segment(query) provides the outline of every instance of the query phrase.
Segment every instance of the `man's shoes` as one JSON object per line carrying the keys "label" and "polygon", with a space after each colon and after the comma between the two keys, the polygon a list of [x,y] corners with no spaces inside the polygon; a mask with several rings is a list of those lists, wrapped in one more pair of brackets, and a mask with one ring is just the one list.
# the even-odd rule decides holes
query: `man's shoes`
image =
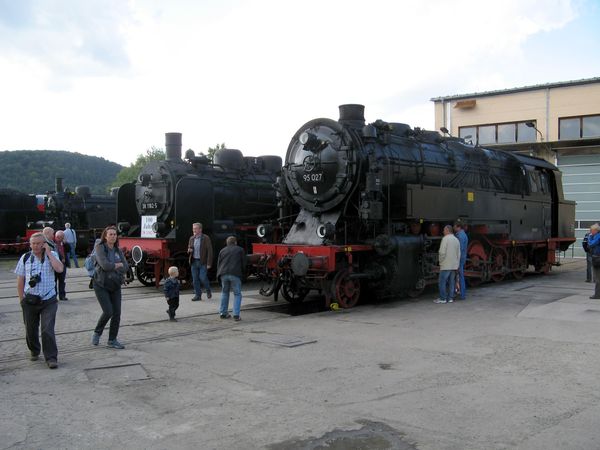
{"label": "man's shoes", "polygon": [[177,319],[173,316],[174,317],[170,317],[169,320],[169,321],[176,322],[177,322]]}
{"label": "man's shoes", "polygon": [[92,336],[92,340],[91,341],[92,345],[98,346],[97,345],[99,344],[100,338],[101,335],[95,332],[94,332]]}
{"label": "man's shoes", "polygon": [[211,299],[212,297],[212,293],[211,291],[207,291],[207,299]]}
{"label": "man's shoes", "polygon": [[235,321],[241,321],[241,317],[239,315],[235,315],[233,316],[234,320]]}
{"label": "man's shoes", "polygon": [[202,300],[201,297],[195,296],[190,300],[195,301],[200,301]]}
{"label": "man's shoes", "polygon": [[454,301],[454,299],[450,298],[452,299],[448,299],[447,302],[448,303],[453,303]]}
{"label": "man's shoes", "polygon": [[592,281],[591,279],[586,279],[585,281],[589,283],[593,282]]}
{"label": "man's shoes", "polygon": [[59,300],[64,301],[68,301],[68,298],[66,297],[62,297],[64,298],[59,298]]}
{"label": "man's shoes", "polygon": [[111,340],[107,341],[107,346],[111,348],[120,349],[125,349],[125,346],[118,341],[119,340],[113,339],[115,340]]}
{"label": "man's shoes", "polygon": [[47,363],[48,368],[53,369],[59,368],[58,367],[57,361],[53,360],[48,360]]}
{"label": "man's shoes", "polygon": [[231,315],[227,313],[228,314],[220,314],[220,318],[222,319],[226,319],[231,318]]}
{"label": "man's shoes", "polygon": [[93,278],[91,278],[89,284],[89,289],[93,289]]}
{"label": "man's shoes", "polygon": [[39,359],[39,355],[35,354],[32,353],[30,356],[30,361],[37,361]]}
{"label": "man's shoes", "polygon": [[443,304],[447,303],[447,301],[442,299],[437,299],[432,302],[439,304]]}
{"label": "man's shoes", "polygon": [[591,296],[588,298],[593,299],[600,299],[600,297],[598,296]]}

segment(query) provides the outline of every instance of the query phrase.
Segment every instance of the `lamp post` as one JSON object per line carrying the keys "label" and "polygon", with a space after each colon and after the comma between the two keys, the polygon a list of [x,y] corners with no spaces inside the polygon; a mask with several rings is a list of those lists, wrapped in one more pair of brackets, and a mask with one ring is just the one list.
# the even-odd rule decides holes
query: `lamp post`
{"label": "lamp post", "polygon": [[534,128],[537,133],[539,133],[540,137],[540,141],[543,142],[544,140],[543,134],[542,133],[536,126],[534,122],[530,121],[526,122],[525,121],[525,125],[530,128]]}

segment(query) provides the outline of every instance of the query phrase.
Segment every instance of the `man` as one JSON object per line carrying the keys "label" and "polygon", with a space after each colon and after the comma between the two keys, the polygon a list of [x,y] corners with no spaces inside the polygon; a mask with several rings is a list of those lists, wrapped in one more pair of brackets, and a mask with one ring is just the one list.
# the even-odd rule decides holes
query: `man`
{"label": "man", "polygon": [[593,270],[592,261],[592,255],[591,250],[589,247],[589,240],[591,233],[591,227],[588,233],[585,234],[582,242],[582,246],[586,254],[586,282],[592,282],[593,280],[592,274]]}
{"label": "man", "polygon": [[65,238],[64,238],[67,245],[66,262],[66,266],[70,268],[70,258],[72,258],[74,262],[76,268],[78,268],[78,262],[76,254],[76,250],[77,238],[76,233],[71,227],[71,223],[65,223],[65,228],[64,232]]}
{"label": "man", "polygon": [[45,360],[49,368],[54,369],[58,367],[57,360],[57,349],[54,329],[57,306],[55,279],[55,273],[61,273],[64,268],[56,253],[51,250],[42,233],[34,233],[30,239],[31,251],[21,256],[15,270],[17,277],[17,292],[22,310],[26,331],[26,340],[30,353],[30,360],[35,361],[39,358],[40,346],[38,330],[41,324],[42,345],[41,349],[44,354]]}
{"label": "man", "polygon": [[458,299],[462,300],[466,300],[466,285],[464,275],[464,269],[466,262],[467,257],[468,239],[467,235],[463,228],[463,223],[459,218],[454,224],[454,231],[460,245],[460,258],[458,272],[458,278],[460,290],[460,294]]}
{"label": "man", "polygon": [[217,273],[217,279],[220,279],[222,287],[220,314],[220,319],[226,319],[232,317],[228,313],[230,289],[234,294],[233,315],[235,321],[241,321],[240,311],[242,298],[241,289],[241,282],[246,266],[244,250],[238,246],[235,236],[229,236],[226,241],[226,246],[220,252],[218,256]]}
{"label": "man", "polygon": [[205,287],[208,299],[212,298],[211,290],[208,278],[207,271],[212,268],[213,252],[212,244],[208,235],[202,234],[202,223],[193,223],[193,235],[189,238],[188,253],[190,256],[190,265],[192,273],[193,284],[195,295],[191,301],[201,301],[202,289],[202,285]]}
{"label": "man", "polygon": [[459,240],[453,235],[453,229],[451,225],[446,225],[443,230],[444,236],[441,242],[439,250],[439,266],[440,270],[439,277],[439,284],[440,298],[433,301],[436,303],[453,303],[455,280],[455,271],[459,268],[460,258],[460,245]]}
{"label": "man", "polygon": [[67,270],[67,266],[65,265],[66,257],[66,250],[64,246],[64,232],[60,230],[55,233],[55,237],[54,241],[56,246],[56,251],[58,255],[60,260],[63,264],[64,268],[62,272],[56,274],[56,279],[58,286],[58,290],[59,300],[63,301],[67,301],[69,299],[66,297],[65,284]]}
{"label": "man", "polygon": [[593,264],[593,260],[600,258],[600,225],[596,223],[590,227],[590,235],[588,239],[588,243],[590,251],[592,258],[593,272],[595,285],[595,290],[594,295],[589,298],[592,299],[600,299],[600,265],[597,266]]}

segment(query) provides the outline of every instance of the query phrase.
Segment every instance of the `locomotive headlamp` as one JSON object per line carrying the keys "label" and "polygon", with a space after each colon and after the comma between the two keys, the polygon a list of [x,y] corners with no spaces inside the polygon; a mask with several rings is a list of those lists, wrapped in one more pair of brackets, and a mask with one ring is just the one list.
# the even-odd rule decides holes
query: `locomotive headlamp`
{"label": "locomotive headlamp", "polygon": [[155,233],[161,233],[165,231],[166,229],[166,224],[163,222],[154,222],[152,225],[152,231]]}
{"label": "locomotive headlamp", "polygon": [[312,133],[307,132],[303,132],[299,138],[299,142],[303,145],[305,150],[315,153],[320,151],[327,147],[329,144],[328,142],[320,139]]}
{"label": "locomotive headlamp", "polygon": [[151,175],[149,174],[140,174],[138,178],[138,180],[141,184],[143,186],[148,186],[150,183],[151,179]]}
{"label": "locomotive headlamp", "polygon": [[256,230],[257,236],[261,238],[265,237],[266,233],[266,226],[263,224],[262,224],[258,226]]}

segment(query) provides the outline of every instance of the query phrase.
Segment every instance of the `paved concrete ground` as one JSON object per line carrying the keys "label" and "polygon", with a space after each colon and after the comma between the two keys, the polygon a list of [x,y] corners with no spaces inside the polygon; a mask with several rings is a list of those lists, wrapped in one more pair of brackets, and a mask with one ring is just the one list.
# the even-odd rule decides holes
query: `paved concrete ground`
{"label": "paved concrete ground", "polygon": [[183,294],[178,323],[166,322],[166,303],[153,288],[126,287],[120,338],[128,348],[118,351],[101,346],[92,348],[88,340],[100,311],[81,268],[69,273],[69,302],[61,303],[57,320],[60,369],[51,371],[41,362],[29,362],[13,278],[4,263],[0,273],[0,449],[58,448],[133,448],[266,449],[279,450],[328,448],[333,449],[589,449],[600,448],[598,375],[600,371],[600,302],[589,299],[594,285],[584,282],[583,261],[568,260],[549,275],[532,275],[519,282],[507,281],[470,290],[468,301],[444,305],[434,304],[435,292],[428,292],[416,301],[401,300],[369,303],[347,311],[290,316],[284,308],[264,308],[270,302],[259,297],[254,286],[246,286],[242,323],[217,318],[217,295],[209,302],[189,302],[191,294]]}

